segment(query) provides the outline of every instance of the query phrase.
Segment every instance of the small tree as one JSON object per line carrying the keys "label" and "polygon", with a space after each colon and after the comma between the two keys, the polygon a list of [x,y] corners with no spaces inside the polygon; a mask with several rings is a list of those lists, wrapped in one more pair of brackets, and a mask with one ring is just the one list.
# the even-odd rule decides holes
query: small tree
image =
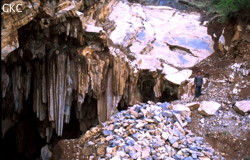
{"label": "small tree", "polygon": [[225,21],[231,18],[240,18],[247,21],[250,20],[250,0],[216,0],[215,3],[215,7],[217,11],[222,17],[222,21]]}

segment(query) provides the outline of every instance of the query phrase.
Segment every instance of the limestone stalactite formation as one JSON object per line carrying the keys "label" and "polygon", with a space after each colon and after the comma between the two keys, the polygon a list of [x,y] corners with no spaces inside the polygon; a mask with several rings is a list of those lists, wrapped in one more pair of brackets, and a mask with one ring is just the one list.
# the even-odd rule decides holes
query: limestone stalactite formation
{"label": "limestone stalactite formation", "polygon": [[[2,82],[3,112],[2,123],[4,127],[2,131],[3,135],[18,121],[27,104],[32,105],[33,111],[39,120],[45,123],[39,133],[49,141],[52,135],[53,128],[60,137],[63,133],[63,124],[70,122],[72,107],[75,107],[75,114],[80,123],[80,129],[85,132],[88,128],[106,120],[119,109],[125,109],[127,106],[132,105],[139,101],[171,99],[170,95],[177,97],[177,85],[166,80],[160,72],[137,68],[130,62],[129,57],[120,54],[123,52],[127,54],[126,49],[122,49],[110,40],[107,34],[114,26],[112,22],[105,25],[97,25],[100,23],[107,23],[107,17],[116,1],[104,1],[98,3],[67,1],[51,2],[47,1],[43,2],[37,1],[23,2],[23,13],[2,13],[4,20],[3,26],[4,40],[2,43]],[[19,45],[13,45],[14,40]],[[14,26],[10,23],[15,20]],[[24,15],[29,12],[29,16]],[[39,11],[36,9],[40,7]]]}
{"label": "limestone stalactite formation", "polygon": [[[141,74],[139,72],[135,73],[133,68],[129,66],[127,62],[124,62],[121,58],[108,55],[102,57],[97,54],[93,54],[88,56],[84,56],[76,54],[58,53],[49,58],[47,57],[38,60],[26,61],[26,60],[14,63],[4,64],[2,75],[2,83],[3,89],[2,94],[5,102],[14,107],[4,106],[4,111],[9,112],[13,111],[17,114],[20,114],[24,108],[24,101],[27,101],[30,96],[32,97],[33,109],[40,121],[45,121],[46,118],[51,122],[46,128],[55,128],[56,132],[59,136],[62,135],[63,127],[64,122],[69,124],[71,108],[74,100],[76,103],[76,115],[80,122],[85,120],[86,116],[92,116],[90,115],[86,115],[86,111],[84,108],[88,103],[86,97],[90,97],[96,100],[98,106],[91,106],[93,107],[97,107],[97,115],[93,115],[92,118],[98,117],[98,122],[106,121],[111,115],[117,111],[118,105],[121,108],[135,103],[142,100],[142,96],[145,94],[151,95],[144,100],[156,100],[155,98],[161,98],[160,95],[157,96],[149,90],[145,90],[150,84],[154,89],[155,93],[159,94],[163,92],[162,88],[157,87],[159,82],[154,84],[150,81],[155,81],[151,74],[157,77],[162,76],[156,73],[147,72],[147,76],[153,78],[141,83],[138,83]],[[14,101],[8,101],[6,94],[12,94]],[[81,123],[81,127],[84,131],[88,128],[85,123]],[[4,71],[6,67],[9,68],[8,72]],[[46,133],[47,136],[52,134],[50,133]],[[174,84],[172,90],[175,90]],[[12,67],[8,65],[14,65]],[[94,121],[93,123],[98,123]]]}

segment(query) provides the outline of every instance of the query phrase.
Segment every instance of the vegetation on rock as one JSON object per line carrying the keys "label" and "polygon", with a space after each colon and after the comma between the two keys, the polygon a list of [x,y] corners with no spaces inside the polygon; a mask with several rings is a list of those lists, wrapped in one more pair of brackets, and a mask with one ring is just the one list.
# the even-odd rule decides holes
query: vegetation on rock
{"label": "vegetation on rock", "polygon": [[214,2],[213,3],[216,10],[220,15],[223,18],[220,20],[225,21],[226,21],[232,18],[239,18],[245,21],[249,21],[250,19],[249,14],[250,16],[250,1],[248,0],[214,0]]}

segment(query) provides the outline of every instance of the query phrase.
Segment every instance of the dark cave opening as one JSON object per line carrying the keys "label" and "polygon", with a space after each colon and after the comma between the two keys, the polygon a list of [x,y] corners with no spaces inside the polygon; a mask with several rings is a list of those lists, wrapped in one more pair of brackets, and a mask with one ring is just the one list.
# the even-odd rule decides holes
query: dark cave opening
{"label": "dark cave opening", "polygon": [[[160,102],[168,102],[173,101],[178,99],[178,93],[176,92],[177,93],[172,93],[170,89],[168,88],[166,88],[163,92],[161,97],[159,99]],[[178,86],[176,86],[176,89],[171,89],[175,91],[176,90],[177,92]]]}
{"label": "dark cave opening", "polygon": [[[142,98],[143,103],[147,103],[145,102],[150,101],[158,102],[156,101],[163,102],[168,102],[173,101],[178,99],[178,88],[179,86],[170,82],[166,80],[162,80],[163,84],[162,82],[161,87],[162,93],[160,97],[156,97],[155,94],[154,87],[156,84],[156,82],[155,73],[151,72],[147,70],[143,70],[145,71],[140,72],[138,83],[137,85],[138,85]],[[121,104],[122,106],[122,102],[120,102]]]}
{"label": "dark cave opening", "polygon": [[125,102],[122,98],[120,102],[119,102],[117,107],[118,111],[120,111],[128,109],[128,106],[126,102]]}
{"label": "dark cave opening", "polygon": [[61,137],[59,138],[64,139],[70,139],[79,138],[82,133],[80,130],[80,123],[76,116],[75,105],[76,107],[75,101],[71,107],[70,118],[70,119],[69,123],[64,123],[63,133]]}
{"label": "dark cave opening", "polygon": [[24,105],[23,110],[22,110],[20,115],[19,115],[17,123],[6,132],[2,140],[2,157],[3,159],[14,160],[31,160],[36,159],[40,157],[40,148],[46,144],[46,140],[42,138],[41,137],[39,133],[39,127],[41,123],[36,116],[37,115],[33,112],[32,105],[32,96],[29,96],[28,100],[24,101]]}
{"label": "dark cave opening", "polygon": [[82,107],[82,111],[80,115],[78,117],[81,121],[80,126],[80,130],[84,133],[89,129],[94,126],[98,125],[99,121],[98,122],[97,107],[97,100],[88,94],[87,94],[85,98],[84,103],[80,106]]}
{"label": "dark cave opening", "polygon": [[149,70],[145,70],[145,71],[140,72],[138,83],[138,86],[143,99],[142,100],[144,103],[148,101],[155,101],[155,97],[153,88],[154,88],[156,82],[152,74],[152,73],[149,72]]}
{"label": "dark cave opening", "polygon": [[63,139],[75,139],[80,137],[82,133],[80,130],[80,123],[76,116],[76,101],[73,101],[71,108],[70,116],[70,120],[69,123],[64,123],[63,133],[62,136],[58,136],[54,130],[51,139],[49,143],[49,145],[51,149],[52,152],[54,148],[59,141]]}

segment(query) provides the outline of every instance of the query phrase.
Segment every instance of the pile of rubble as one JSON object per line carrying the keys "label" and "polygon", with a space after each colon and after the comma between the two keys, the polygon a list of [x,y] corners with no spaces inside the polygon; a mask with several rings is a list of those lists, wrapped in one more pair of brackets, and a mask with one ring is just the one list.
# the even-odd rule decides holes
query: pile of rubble
{"label": "pile of rubble", "polygon": [[191,111],[187,109],[179,107],[178,109],[168,103],[160,103],[154,104],[153,102],[149,102],[149,104],[137,104],[125,111],[125,110],[111,116],[110,120],[99,125],[86,132],[79,140],[81,151],[76,158],[80,159],[83,157],[90,159],[111,159],[115,160],[122,159],[161,159],[168,160],[181,159],[188,160],[199,159],[203,160],[216,159],[224,159],[216,151],[207,144],[203,142],[203,138],[195,136],[186,126],[191,120]]}

